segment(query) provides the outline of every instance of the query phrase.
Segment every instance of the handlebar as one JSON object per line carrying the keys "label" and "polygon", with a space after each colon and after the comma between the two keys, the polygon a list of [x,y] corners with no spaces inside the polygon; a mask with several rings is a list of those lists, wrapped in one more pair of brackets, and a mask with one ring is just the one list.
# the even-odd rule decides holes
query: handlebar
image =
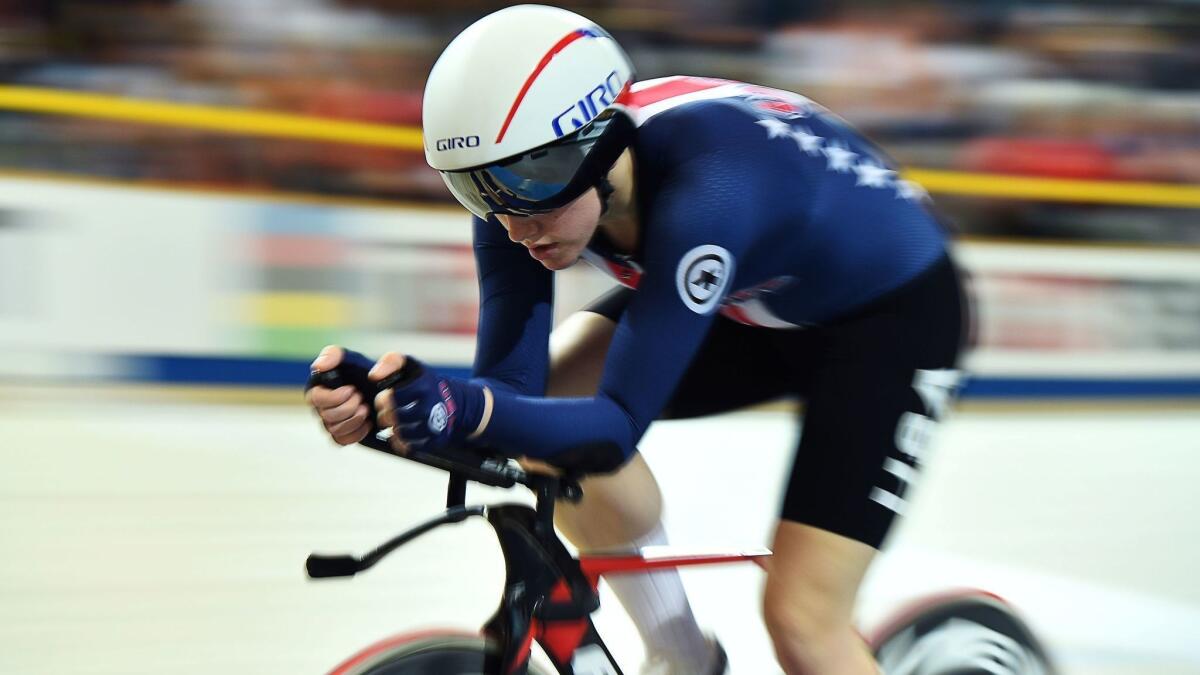
{"label": "handlebar", "polygon": [[[448,472],[447,509],[440,515],[400,534],[363,556],[311,554],[305,562],[309,578],[349,577],[370,568],[399,547],[440,526],[460,522],[472,516],[484,516],[496,530],[507,560],[536,560],[552,569],[548,574],[561,576],[571,590],[571,601],[553,600],[536,608],[545,619],[575,619],[586,616],[599,606],[599,599],[593,587],[554,533],[555,502],[560,499],[577,502],[584,496],[576,475],[553,475],[527,472],[510,457],[494,449],[478,447],[457,447],[434,450],[414,449],[403,454],[395,453],[389,443],[391,429],[379,429],[374,427],[360,444]],[[349,384],[355,386],[366,401],[373,402],[378,393],[386,389],[405,386],[421,375],[420,367],[407,360],[398,372],[379,382],[370,381],[362,367],[337,367],[328,371],[311,373],[307,386],[335,388]],[[521,484],[536,494],[536,509],[521,505],[465,506],[465,494],[467,481],[506,488]]]}
{"label": "handlebar", "polygon": [[486,506],[451,508],[439,516],[407,531],[380,545],[376,549],[361,557],[343,554],[335,555],[310,554],[306,560],[306,572],[310,578],[348,577],[370,568],[394,550],[420,536],[442,525],[460,522],[472,516],[482,516],[486,514]]}
{"label": "handlebar", "polygon": [[[539,495],[552,488],[552,498],[577,502],[583,495],[576,476],[550,476],[526,472],[508,456],[496,450],[481,447],[428,450],[414,449],[404,454],[396,454],[389,444],[390,429],[374,430],[359,443],[365,446],[448,472],[451,480],[447,507],[462,506],[466,480],[495,487],[510,488],[517,484],[523,485]],[[406,386],[421,375],[421,369],[410,360],[405,362],[398,372],[378,382],[370,380],[362,369],[337,367],[327,371],[312,371],[307,387],[319,386],[335,389],[348,384],[356,387],[369,405],[382,390]]]}

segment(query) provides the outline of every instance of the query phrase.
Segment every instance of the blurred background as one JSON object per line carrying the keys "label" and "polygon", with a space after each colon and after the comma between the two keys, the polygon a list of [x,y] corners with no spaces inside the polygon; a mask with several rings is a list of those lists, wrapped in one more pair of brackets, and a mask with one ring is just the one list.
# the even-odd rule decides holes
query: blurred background
{"label": "blurred background", "polygon": [[[423,159],[419,135],[423,79],[442,48],[466,25],[504,3],[383,0],[5,0],[0,5],[0,458],[0,673],[196,672],[217,664],[235,672],[317,672],[395,626],[397,575],[368,591],[315,591],[294,573],[308,546],[337,545],[362,550],[411,519],[411,494],[436,494],[436,479],[387,458],[330,451],[299,402],[308,362],[325,343],[342,343],[372,354],[399,348],[455,372],[470,366],[477,296],[467,218]],[[1074,673],[1200,673],[1200,596],[1196,480],[1200,478],[1200,7],[1194,0],[1128,2],[715,0],[700,1],[562,3],[607,27],[631,54],[641,79],[678,74],[726,77],[798,91],[849,119],[898,159],[960,233],[959,251],[979,301],[978,342],[960,416],[946,429],[957,449],[931,477],[923,515],[895,539],[896,562],[867,600],[868,609],[889,604],[908,564],[929,572],[931,550],[951,557],[963,583],[990,587],[1010,580]],[[557,286],[560,317],[608,287],[600,275],[576,267]],[[719,531],[737,543],[760,544],[773,507]],[[763,466],[785,461],[793,430],[767,422]],[[681,430],[656,432],[645,451],[668,467],[673,445],[701,442]],[[323,613],[356,617],[336,628],[297,617]],[[682,482],[676,489],[685,509],[707,501]],[[456,617],[455,602],[405,598]],[[734,662],[765,645],[751,640]],[[1011,574],[1033,568],[1037,584]],[[772,672],[757,664],[734,674]]]}
{"label": "blurred background", "polygon": [[[388,0],[103,0],[0,3],[0,263],[0,340],[24,358],[0,368],[55,378],[58,349],[79,355],[70,373],[189,381],[206,378],[253,384],[294,383],[299,362],[327,341],[352,341],[369,349],[407,333],[444,365],[468,363],[475,318],[473,273],[459,211],[420,151],[419,128],[423,78],[446,42],[497,3],[417,3]],[[1194,2],[624,2],[574,5],[611,29],[632,55],[643,79],[676,73],[726,77],[795,90],[823,103],[862,128],[906,166],[968,242],[963,249],[984,303],[976,372],[1003,377],[1122,375],[1116,390],[1190,396],[1200,392],[1200,270],[1194,249],[1200,235],[1200,14]],[[604,283],[577,272],[559,309],[575,308]],[[1095,382],[1075,386],[1060,379],[1053,394],[1095,395]],[[251,364],[179,360],[188,356],[273,358]],[[996,393],[997,382],[984,377],[973,385],[975,394]]]}

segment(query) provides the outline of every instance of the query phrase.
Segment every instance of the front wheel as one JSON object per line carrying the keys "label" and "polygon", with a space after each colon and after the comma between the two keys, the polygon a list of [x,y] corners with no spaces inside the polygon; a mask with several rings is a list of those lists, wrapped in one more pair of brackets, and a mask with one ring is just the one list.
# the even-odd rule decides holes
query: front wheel
{"label": "front wheel", "polygon": [[[433,635],[389,641],[363,651],[333,670],[329,675],[494,675],[483,670],[488,656],[495,655],[499,649],[498,645],[480,636],[447,635]],[[529,675],[553,675],[531,663],[528,670]]]}

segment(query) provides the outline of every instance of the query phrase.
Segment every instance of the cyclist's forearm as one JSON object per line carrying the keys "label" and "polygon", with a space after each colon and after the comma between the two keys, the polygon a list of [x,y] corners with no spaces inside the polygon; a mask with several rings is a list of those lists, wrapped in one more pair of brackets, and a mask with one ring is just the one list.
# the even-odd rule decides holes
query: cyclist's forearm
{"label": "cyclist's forearm", "polygon": [[[492,393],[492,406],[490,419],[475,438],[479,442],[497,447],[507,452],[538,458],[557,464],[596,461],[602,464],[618,464],[632,454],[642,430],[637,429],[628,413],[612,399],[602,395],[585,398],[548,398],[524,396],[505,391],[496,391]],[[582,454],[590,454],[591,458],[583,458]]]}
{"label": "cyclist's forearm", "polygon": [[476,378],[496,391],[506,390],[533,395],[543,395],[548,375],[548,343],[552,322],[553,287],[551,273],[530,257],[524,247],[510,241],[501,226],[475,219],[475,252],[479,276],[479,322],[473,372]]}

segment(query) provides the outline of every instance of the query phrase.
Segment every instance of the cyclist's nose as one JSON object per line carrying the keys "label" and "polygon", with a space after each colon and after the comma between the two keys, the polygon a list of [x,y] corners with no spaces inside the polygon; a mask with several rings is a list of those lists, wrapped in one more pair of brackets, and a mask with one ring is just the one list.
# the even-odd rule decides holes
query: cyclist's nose
{"label": "cyclist's nose", "polygon": [[527,217],[510,217],[508,230],[509,236],[511,241],[518,243],[529,240],[535,239],[540,227],[535,218]]}

